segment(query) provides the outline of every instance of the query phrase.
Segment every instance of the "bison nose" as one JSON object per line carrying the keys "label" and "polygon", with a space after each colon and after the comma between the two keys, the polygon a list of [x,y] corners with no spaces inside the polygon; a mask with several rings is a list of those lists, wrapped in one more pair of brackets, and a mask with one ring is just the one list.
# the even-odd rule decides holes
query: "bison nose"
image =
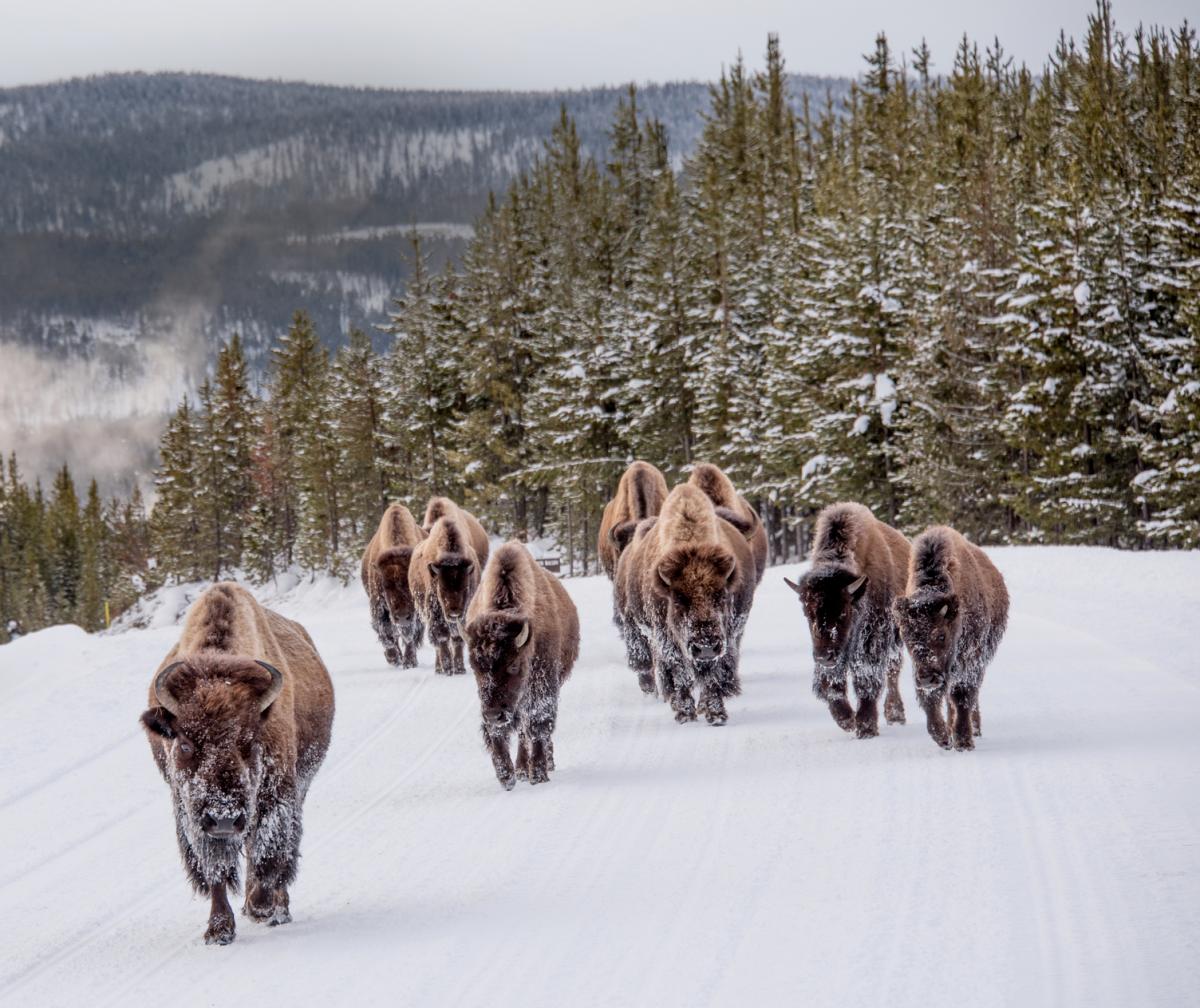
{"label": "bison nose", "polygon": [[246,818],[244,814],[239,814],[235,817],[221,816],[215,816],[207,812],[202,817],[201,826],[205,834],[215,839],[231,839],[241,834],[246,824]]}
{"label": "bison nose", "polygon": [[691,643],[690,648],[691,654],[694,660],[701,661],[710,661],[714,660],[720,656],[721,652],[719,648],[707,643]]}
{"label": "bison nose", "polygon": [[491,726],[500,727],[506,725],[508,718],[508,713],[502,708],[490,708],[484,711],[484,717],[486,722]]}

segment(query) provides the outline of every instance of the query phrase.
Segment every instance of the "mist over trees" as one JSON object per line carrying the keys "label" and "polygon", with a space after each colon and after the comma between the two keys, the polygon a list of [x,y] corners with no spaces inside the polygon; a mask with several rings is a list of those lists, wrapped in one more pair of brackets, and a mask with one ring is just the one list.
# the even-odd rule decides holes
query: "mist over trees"
{"label": "mist over trees", "polygon": [[[963,42],[942,74],[924,49],[902,57],[878,37],[864,74],[844,102],[793,103],[778,42],[771,38],[762,71],[734,62],[711,91],[698,142],[678,172],[668,135],[631,87],[617,108],[604,156],[590,156],[565,109],[537,160],[487,206],[457,267],[431,271],[418,237],[411,240],[409,286],[391,314],[383,352],[360,332],[332,356],[303,312],[276,346],[262,389],[252,389],[240,341],[229,340],[198,402],[184,401],[166,430],[149,533],[152,579],[214,577],[240,571],[260,580],[290,566],[349,577],[386,501],[399,498],[417,510],[433,492],[458,497],[498,534],[556,540],[568,570],[594,571],[598,515],[628,461],[645,457],[677,479],[694,460],[719,463],[765,518],[775,562],[799,556],[814,512],[834,499],[856,499],[908,532],[945,521],[982,543],[1059,542],[1142,548],[1200,546],[1200,55],[1192,29],[1118,31],[1101,3],[1081,42],[1060,38],[1040,74],[1013,64],[1000,49]],[[32,508],[30,492],[11,480],[4,515]],[[15,542],[4,563],[24,564],[28,544]],[[42,579],[42,594],[65,591]]]}

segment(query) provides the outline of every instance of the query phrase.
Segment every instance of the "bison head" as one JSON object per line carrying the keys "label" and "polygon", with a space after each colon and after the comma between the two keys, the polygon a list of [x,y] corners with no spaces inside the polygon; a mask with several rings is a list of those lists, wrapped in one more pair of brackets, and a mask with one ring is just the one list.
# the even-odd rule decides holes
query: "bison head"
{"label": "bison head", "polygon": [[814,568],[803,576],[798,584],[785,578],[785,583],[799,596],[810,630],[814,663],[819,671],[831,671],[841,665],[853,632],[858,609],[866,595],[869,579],[844,566]]}
{"label": "bison head", "polygon": [[416,613],[408,581],[409,570],[412,554],[412,547],[405,546],[392,548],[382,552],[376,561],[376,565],[380,578],[379,582],[391,622],[398,627],[411,627],[416,617]]}
{"label": "bison head", "polygon": [[950,664],[956,649],[961,626],[960,612],[957,596],[947,592],[924,592],[918,595],[895,599],[893,609],[902,638],[913,659],[915,684],[919,693],[941,687],[946,683]]}
{"label": "bison head", "polygon": [[531,623],[527,618],[500,611],[490,611],[475,617],[466,625],[464,633],[479,692],[484,722],[489,728],[504,729],[511,726],[527,662],[523,659],[530,653]]}
{"label": "bison head", "polygon": [[730,644],[727,638],[730,627],[732,607],[732,590],[738,571],[735,557],[723,546],[706,545],[676,549],[662,559],[657,568],[657,576],[666,597],[667,627],[683,654],[696,665],[708,665],[721,658]]}
{"label": "bison head", "polygon": [[460,623],[464,616],[471,598],[478,584],[479,576],[478,564],[470,557],[460,553],[443,553],[433,562],[428,565],[434,593],[447,620],[454,625]]}
{"label": "bison head", "polygon": [[263,770],[260,733],[268,711],[283,689],[283,675],[268,663],[233,657],[205,658],[174,662],[159,673],[154,682],[154,695],[159,704],[143,713],[141,720],[147,730],[165,739],[165,770],[175,796],[180,823],[195,847],[238,846],[256,803]]}

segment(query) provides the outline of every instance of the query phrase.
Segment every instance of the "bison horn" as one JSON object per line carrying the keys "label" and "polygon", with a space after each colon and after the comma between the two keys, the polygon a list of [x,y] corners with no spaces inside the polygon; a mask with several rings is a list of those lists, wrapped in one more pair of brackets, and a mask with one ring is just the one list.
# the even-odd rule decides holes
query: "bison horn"
{"label": "bison horn", "polygon": [[942,618],[946,617],[948,610],[948,603],[942,606],[937,615]]}
{"label": "bison horn", "polygon": [[849,595],[854,596],[860,591],[867,579],[867,575],[863,575],[847,586],[846,590]]}
{"label": "bison horn", "polygon": [[264,712],[278,698],[283,686],[283,675],[278,669],[263,661],[256,659],[256,663],[268,671],[271,675],[272,682],[260,701],[259,712]]}
{"label": "bison horn", "polygon": [[802,594],[802,590],[800,586],[786,577],[783,578],[785,584],[794,592],[798,595]]}
{"label": "bison horn", "polygon": [[181,661],[176,661],[161,670],[156,677],[154,683],[154,694],[158,703],[176,717],[180,716],[180,702],[175,698],[167,684],[167,679],[175,669],[185,664]]}
{"label": "bison horn", "polygon": [[521,630],[513,642],[516,649],[522,648],[528,641],[530,634],[530,625],[528,621],[525,621]]}

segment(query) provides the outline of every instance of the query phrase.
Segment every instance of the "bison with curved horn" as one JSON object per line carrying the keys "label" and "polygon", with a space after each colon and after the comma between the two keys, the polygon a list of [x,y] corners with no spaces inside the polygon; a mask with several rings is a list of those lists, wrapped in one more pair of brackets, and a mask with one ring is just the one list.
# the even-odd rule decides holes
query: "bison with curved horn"
{"label": "bison with curved horn", "polygon": [[[893,599],[903,592],[910,549],[908,540],[899,532],[877,519],[867,507],[856,503],[838,503],[825,508],[818,516],[810,568],[798,584],[784,578],[786,584],[799,596],[810,628],[814,666],[813,693],[826,702],[837,725],[863,739],[879,735],[877,700],[886,679],[885,717],[889,724],[905,722],[904,707],[898,687],[903,652],[892,608]],[[847,678],[852,679],[858,705],[857,710],[847,701]]]}
{"label": "bison with curved horn", "polygon": [[740,643],[755,590],[755,564],[743,534],[718,516],[710,499],[693,484],[683,484],[671,490],[658,517],[640,522],[632,542],[620,558],[615,586],[616,601],[625,627],[627,650],[643,689],[650,693],[656,678],[663,698],[671,704],[678,722],[694,721],[698,715],[692,688],[698,682],[701,689],[699,708],[712,726],[726,723],[725,698],[740,693],[739,667]]}
{"label": "bison with curved horn", "polygon": [[[535,562],[522,543],[510,542],[498,548],[484,572],[482,582],[471,603],[465,630],[481,704],[482,730],[499,782],[508,791],[522,778],[533,784],[546,782],[554,768],[553,734],[561,684],[568,678],[579,652],[579,621],[575,606],[559,580]],[[509,738],[514,728],[519,733],[515,767],[509,749]]]}
{"label": "bison with curved horn", "polygon": [[[1009,598],[1003,577],[984,552],[950,527],[935,526],[920,534],[913,543],[905,595],[895,600],[894,609],[902,638],[912,657],[918,698],[926,715],[929,734],[939,746],[963,751],[974,749],[973,737],[981,735],[979,694],[985,672],[998,647],[1007,625]],[[949,717],[943,718],[943,702]]]}
{"label": "bison with curved horn", "polygon": [[445,675],[464,674],[462,625],[488,555],[488,540],[483,528],[475,518],[446,498],[433,498],[426,513],[426,521],[433,519],[426,538],[415,548],[409,571],[409,584],[415,604],[436,649],[435,673]]}
{"label": "bison with curved horn", "polygon": [[409,669],[417,666],[417,649],[420,645],[424,629],[409,586],[409,571],[413,550],[426,537],[426,533],[416,522],[408,508],[398,503],[394,503],[387,508],[374,535],[366,547],[361,565],[361,579],[369,601],[372,625],[384,649],[385,658],[389,664]]}
{"label": "bison with curved horn", "polygon": [[288,887],[297,876],[303,800],[328,748],[334,711],[333,684],[309,636],[301,626],[261,606],[243,587],[220,582],[203,593],[189,611],[178,642],[155,673],[149,691],[149,708],[141,717],[156,764],[170,787],[183,866],[195,890],[212,898],[205,943],[229,944],[235,937],[234,918],[226,893],[238,887],[239,856],[246,857],[245,916],[274,926],[290,922]]}

